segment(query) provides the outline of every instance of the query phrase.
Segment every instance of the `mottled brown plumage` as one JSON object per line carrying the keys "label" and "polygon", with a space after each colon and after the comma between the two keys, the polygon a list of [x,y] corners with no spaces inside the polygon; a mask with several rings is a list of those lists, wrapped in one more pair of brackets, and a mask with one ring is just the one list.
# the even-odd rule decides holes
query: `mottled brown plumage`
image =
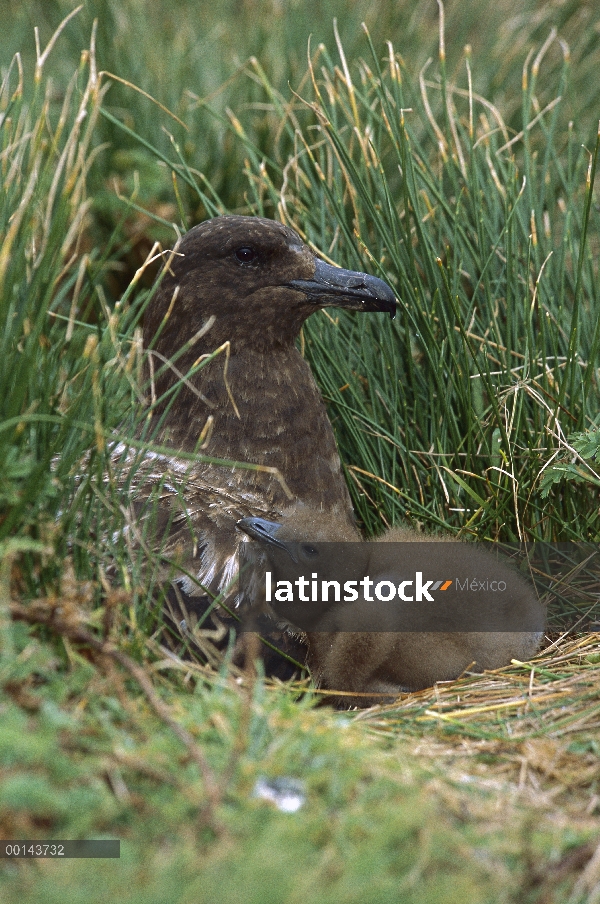
{"label": "mottled brown plumage", "polygon": [[[290,617],[294,625],[302,627],[307,618],[308,662],[315,681],[323,687],[347,693],[336,701],[339,705],[364,705],[391,699],[402,691],[421,689],[438,681],[455,679],[466,669],[493,669],[508,665],[513,657],[525,661],[535,653],[542,635],[546,615],[532,585],[517,574],[511,566],[485,549],[444,536],[427,536],[406,528],[393,529],[373,542],[352,544],[350,555],[347,547],[330,547],[330,543],[345,543],[361,540],[358,531],[349,529],[346,521],[331,513],[322,513],[300,506],[275,523],[258,518],[243,520],[238,526],[258,542],[275,580],[314,573],[322,580],[359,579],[368,575],[376,582],[389,581],[396,585],[423,565],[423,555],[437,577],[453,578],[475,573],[506,584],[505,592],[465,593],[454,611],[421,603],[384,602],[366,598],[362,590],[356,602],[308,602],[292,606],[272,601],[271,606],[279,617]],[[416,542],[435,541],[436,547],[413,547]],[[452,630],[452,625],[462,620],[469,630]]]}
{"label": "mottled brown plumage", "polygon": [[[390,288],[377,278],[332,267],[319,260],[293,230],[274,221],[252,217],[226,216],[207,221],[189,231],[177,244],[144,318],[144,346],[148,348],[154,404],[143,434],[153,442],[173,449],[173,455],[145,455],[130,483],[138,514],[151,490],[160,498],[151,527],[166,553],[181,564],[180,588],[192,598],[202,593],[197,582],[218,593],[235,575],[237,548],[246,537],[234,528],[238,519],[255,515],[274,518],[298,502],[335,512],[342,521],[353,524],[352,508],[327,412],[309,368],[294,344],[309,314],[329,305],[364,311],[395,311],[395,298]],[[259,465],[263,470],[233,468],[203,461],[201,456]],[[199,455],[191,465],[177,456],[178,450]],[[178,386],[174,403],[171,391]]]}

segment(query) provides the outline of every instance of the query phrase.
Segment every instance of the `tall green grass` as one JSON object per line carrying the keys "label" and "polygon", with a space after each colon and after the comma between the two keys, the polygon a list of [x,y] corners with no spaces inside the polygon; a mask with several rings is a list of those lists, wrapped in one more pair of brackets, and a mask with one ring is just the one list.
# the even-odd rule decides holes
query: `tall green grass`
{"label": "tall green grass", "polygon": [[96,248],[91,244],[93,199],[88,193],[88,174],[102,148],[97,144],[96,131],[99,113],[106,90],[98,77],[93,42],[67,86],[61,104],[56,103],[53,84],[44,71],[52,47],[41,48],[32,79],[25,77],[18,54],[7,72],[0,91],[2,192],[0,198],[0,285],[2,320],[0,458],[0,549],[10,563],[19,551],[27,553],[16,573],[23,592],[45,593],[56,582],[68,549],[87,577],[100,566],[102,550],[98,548],[98,505],[106,512],[115,506],[102,499],[106,482],[109,437],[139,395],[139,343],[132,342],[135,321],[121,314],[125,307],[109,308],[102,283],[114,255],[111,245]]}
{"label": "tall green grass", "polygon": [[[335,51],[334,18],[349,61],[365,55],[366,46],[360,23],[366,23],[380,55],[389,39],[403,59],[409,79],[416,82],[428,60],[437,58],[439,8],[436,0],[386,2],[375,5],[367,0],[320,0],[309,4],[301,2],[226,0],[217,4],[156,0],[150,14],[147,0],[86,0],[62,37],[60,52],[46,63],[58,96],[68,83],[96,18],[99,67],[145,90],[184,121],[185,127],[162,115],[138,93],[114,79],[103,107],[164,154],[172,153],[171,134],[189,165],[207,175],[227,209],[244,209],[244,148],[225,127],[229,110],[243,122],[260,153],[270,158],[279,142],[279,160],[283,165],[294,145],[279,131],[279,111],[264,98],[264,77],[289,103],[291,90],[303,90],[309,37],[313,53],[320,43]],[[595,63],[600,12],[592,0],[555,3],[526,0],[516,9],[511,0],[464,2],[450,0],[445,5],[447,72],[451,80],[465,70],[462,58],[465,45],[473,47],[473,89],[501,107],[506,125],[518,131],[521,114],[520,91],[522,68],[529,51],[539,49],[554,27],[571,57],[570,93],[557,111],[562,130],[572,118],[582,141],[589,142],[596,129]],[[99,140],[110,144],[92,176],[94,195],[103,194],[104,220],[117,216],[112,189],[115,178],[125,193],[133,189],[133,171],[140,174],[139,192],[146,204],[177,216],[168,172],[156,168],[145,148],[106,119],[97,127]],[[64,17],[78,6],[73,0],[34,0],[26,5],[0,0],[4,34],[0,39],[0,66],[6,69],[16,48],[22,52],[26,72],[35,66],[34,26],[39,27],[41,44],[47,42]],[[564,56],[556,41],[545,59],[544,76],[535,93],[542,108],[553,98]],[[183,189],[189,225],[208,215],[199,198]],[[120,238],[141,241],[128,230]],[[424,72],[429,79],[434,71],[431,65]]]}
{"label": "tall green grass", "polygon": [[[298,153],[289,162],[282,187],[275,190],[279,213],[342,263],[369,266],[394,284],[401,303],[395,328],[345,317],[313,319],[306,330],[308,354],[323,383],[353,485],[356,505],[371,526],[373,506],[387,522],[403,516],[474,533],[479,538],[568,540],[599,536],[598,510],[589,488],[561,485],[540,495],[541,471],[552,455],[565,449],[565,435],[599,425],[598,354],[600,335],[597,262],[598,212],[593,203],[598,144],[581,149],[571,134],[560,133],[555,105],[535,118],[537,82],[543,79],[543,55],[550,41],[525,70],[519,133],[512,135],[499,112],[470,90],[470,69],[477,67],[467,56],[461,84],[449,80],[440,54],[438,79],[411,84],[391,46],[385,60],[372,44],[370,61],[348,67],[340,47],[340,62],[319,61],[308,98],[315,118],[311,128],[296,134]],[[256,184],[268,189],[256,170]]]}

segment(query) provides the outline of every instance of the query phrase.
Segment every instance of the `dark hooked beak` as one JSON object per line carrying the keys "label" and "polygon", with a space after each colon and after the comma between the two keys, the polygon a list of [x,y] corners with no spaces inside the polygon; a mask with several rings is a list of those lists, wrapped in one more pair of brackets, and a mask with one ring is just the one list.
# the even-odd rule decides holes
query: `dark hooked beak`
{"label": "dark hooked beak", "polygon": [[298,561],[291,551],[288,544],[276,538],[276,534],[281,526],[279,523],[266,520],[259,517],[250,517],[242,519],[236,523],[236,527],[244,532],[253,539],[268,545],[277,547],[283,549],[289,554],[293,561]]}
{"label": "dark hooked beak", "polygon": [[315,272],[312,278],[291,280],[286,286],[302,292],[311,300],[323,306],[337,306],[355,310],[389,312],[394,319],[396,311],[396,299],[393,291],[382,279],[363,273],[334,267],[317,258]]}

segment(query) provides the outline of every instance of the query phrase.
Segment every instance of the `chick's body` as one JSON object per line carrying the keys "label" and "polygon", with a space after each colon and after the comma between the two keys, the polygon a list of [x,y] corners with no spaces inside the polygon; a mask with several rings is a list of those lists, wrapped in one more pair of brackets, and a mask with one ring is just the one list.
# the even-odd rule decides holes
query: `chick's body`
{"label": "chick's body", "polygon": [[[270,601],[275,612],[306,632],[309,649],[308,663],[319,686],[345,692],[338,702],[362,704],[392,698],[402,691],[422,689],[438,681],[455,679],[468,667],[477,671],[505,666],[514,658],[527,661],[539,646],[546,617],[532,585],[521,577],[511,565],[491,551],[447,537],[427,536],[406,528],[394,529],[372,542],[360,542],[360,535],[336,516],[299,507],[276,523],[251,519],[240,524],[259,544],[267,564],[272,570],[272,587],[282,580],[293,584],[300,575],[318,578],[316,600],[307,592],[307,603]],[[345,588],[350,580],[356,599],[345,601],[341,591],[335,599],[336,587],[327,586],[327,601],[323,601],[322,582],[333,582]],[[444,595],[444,587],[458,581],[466,591],[457,596]],[[449,579],[426,582],[424,575]],[[431,595],[430,589],[436,582],[439,586]],[[427,588],[419,595],[419,586]]]}

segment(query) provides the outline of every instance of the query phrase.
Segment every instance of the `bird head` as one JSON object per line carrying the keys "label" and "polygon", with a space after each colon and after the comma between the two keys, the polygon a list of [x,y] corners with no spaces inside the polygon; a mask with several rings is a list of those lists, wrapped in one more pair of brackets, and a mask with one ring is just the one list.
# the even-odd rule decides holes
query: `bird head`
{"label": "bird head", "polygon": [[325,569],[326,577],[344,562],[339,560],[340,551],[346,566],[350,550],[353,563],[364,558],[367,545],[359,542],[361,538],[358,529],[349,523],[346,513],[324,512],[300,504],[283,513],[280,521],[272,521],[259,517],[248,517],[237,522],[237,528],[256,541],[266,554],[268,560],[275,564],[279,561],[287,571],[291,560],[300,569]]}
{"label": "bird head", "polygon": [[178,242],[166,262],[157,292],[148,307],[144,320],[144,341],[167,357],[183,345],[185,340],[208,324],[205,341],[213,349],[226,340],[231,340],[233,352],[246,343],[265,349],[281,344],[291,344],[297,336],[305,319],[318,309],[331,306],[366,312],[387,312],[394,317],[396,302],[392,289],[377,277],[332,266],[316,256],[292,229],[278,222],[258,217],[222,216],[204,222],[188,231]]}
{"label": "bird head", "polygon": [[243,531],[255,542],[249,547],[257,547],[257,553],[251,548],[242,558],[253,568],[254,586],[265,586],[266,572],[271,572],[274,587],[280,588],[280,582],[298,585],[298,579],[303,579],[305,588],[310,582],[311,589],[307,596],[284,593],[283,597],[276,591],[270,605],[277,615],[302,631],[320,630],[318,626],[328,611],[336,605],[336,595],[333,591],[324,598],[318,592],[313,594],[313,578],[318,580],[314,586],[323,587],[317,582],[356,580],[365,573],[369,552],[370,544],[360,542],[360,534],[347,517],[331,511],[325,512],[300,505],[285,512],[279,521],[271,521],[258,517],[244,518],[237,523],[237,528]]}

